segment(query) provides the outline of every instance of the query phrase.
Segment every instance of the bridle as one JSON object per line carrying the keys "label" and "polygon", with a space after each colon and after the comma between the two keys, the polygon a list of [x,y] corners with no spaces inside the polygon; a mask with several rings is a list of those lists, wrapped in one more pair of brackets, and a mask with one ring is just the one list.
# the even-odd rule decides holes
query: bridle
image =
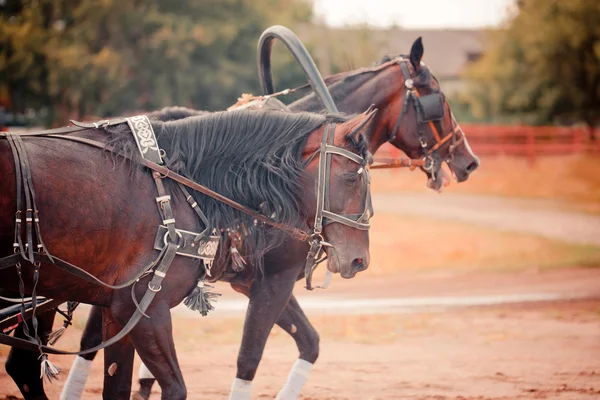
{"label": "bridle", "polygon": [[[306,290],[313,290],[312,281],[312,274],[318,265],[325,260],[326,256],[322,257],[325,247],[334,248],[332,244],[324,240],[322,233],[325,226],[334,223],[339,223],[360,230],[369,230],[371,225],[369,221],[373,214],[373,210],[370,191],[370,179],[368,163],[365,158],[343,148],[333,145],[335,130],[335,122],[326,126],[320,147],[307,159],[306,166],[319,154],[316,213],[311,234],[310,247],[306,261],[305,268]],[[363,212],[359,214],[340,214],[331,212],[329,203],[331,163],[333,154],[347,158],[360,166],[357,173],[363,175],[366,181],[366,195]],[[327,288],[331,278],[331,273],[328,269],[325,284],[316,288]]]}
{"label": "bridle", "polygon": [[[441,168],[442,160],[438,152],[447,142],[451,142],[447,156],[443,161],[449,162],[453,159],[455,150],[466,138],[464,131],[458,124],[451,111],[452,125],[451,130],[442,138],[440,134],[443,130],[441,126],[441,121],[445,114],[443,107],[443,96],[439,93],[421,96],[411,77],[409,66],[410,60],[403,55],[372,67],[365,67],[355,71],[338,73],[324,78],[325,83],[329,85],[344,79],[368,73],[376,73],[394,65],[400,65],[406,90],[406,96],[402,106],[401,112],[386,142],[393,142],[396,138],[399,126],[406,113],[411,102],[417,112],[417,120],[419,141],[423,151],[423,158],[419,159],[404,158],[398,159],[374,158],[375,164],[370,167],[374,169],[381,169],[405,167],[415,168],[420,167],[430,174],[433,180],[437,179],[437,172]],[[297,87],[262,96],[244,95],[239,99],[238,103],[229,109],[234,109],[242,105],[247,107],[251,101],[262,100],[287,95],[310,86],[308,83]],[[430,125],[436,143],[430,148],[424,134],[423,125]],[[430,111],[434,111],[437,105],[437,115],[431,115]],[[432,78],[437,81],[434,75],[429,71]]]}
{"label": "bridle", "polygon": [[[430,174],[432,179],[436,180],[437,173],[441,167],[442,159],[438,152],[446,143],[450,142],[448,154],[444,161],[449,162],[453,159],[455,150],[465,138],[464,132],[460,127],[451,111],[452,125],[450,131],[443,138],[439,132],[443,132],[442,123],[445,114],[444,105],[444,99],[442,93],[434,93],[426,95],[421,95],[415,85],[410,73],[409,65],[410,61],[403,57],[398,57],[388,63],[399,64],[403,75],[406,90],[405,97],[400,114],[388,138],[388,142],[393,142],[396,137],[400,124],[406,114],[411,103],[414,107],[416,114],[419,140],[423,153],[423,169]],[[430,147],[424,133],[424,125],[429,125],[436,143]],[[431,73],[432,79],[437,80]]]}

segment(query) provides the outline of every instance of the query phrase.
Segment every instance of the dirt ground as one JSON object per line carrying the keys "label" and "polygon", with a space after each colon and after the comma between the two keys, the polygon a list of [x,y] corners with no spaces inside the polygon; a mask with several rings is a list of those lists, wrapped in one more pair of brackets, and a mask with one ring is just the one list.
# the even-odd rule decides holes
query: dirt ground
{"label": "dirt ground", "polygon": [[[483,160],[482,168],[465,184],[452,184],[441,197],[424,189],[423,174],[404,171],[384,171],[373,176],[373,191],[377,207],[371,231],[371,267],[349,282],[336,277],[328,290],[306,293],[300,281],[294,292],[321,337],[320,356],[302,393],[301,399],[515,400],[519,399],[600,400],[600,248],[597,242],[597,219],[600,214],[600,175],[595,157],[543,158],[530,169],[524,160],[499,157]],[[246,300],[221,283],[216,290],[223,294],[214,313],[205,319],[181,306],[173,310],[175,342],[190,399],[226,399],[236,371],[236,360],[241,336]],[[282,386],[297,356],[296,345],[286,333],[276,327],[272,331],[253,385],[253,399],[273,399]],[[77,350],[87,312],[79,309],[74,325],[57,344],[60,349]],[[101,399],[103,364],[101,354],[94,363],[83,399]],[[59,380],[45,386],[50,399],[57,399],[74,357],[54,357],[50,359],[64,371]],[[2,368],[0,372],[0,400],[22,398]],[[7,350],[0,347],[0,365],[5,361]],[[322,267],[315,276],[316,283],[322,280]],[[159,398],[160,389],[156,386],[153,398]]]}
{"label": "dirt ground", "polygon": [[[420,299],[472,298],[477,295],[553,294],[566,300],[457,307],[430,306],[372,310],[367,307],[347,313],[327,308],[316,310],[306,307],[309,317],[321,335],[321,354],[303,391],[302,399],[420,399],[424,400],[543,399],[600,399],[600,268],[566,268],[539,272],[423,274],[409,273],[392,278],[370,277],[364,280],[335,281],[331,291],[317,293],[320,304],[342,299],[398,297]],[[243,316],[241,312],[222,312],[203,319],[188,312],[174,312],[176,344],[190,399],[212,399],[227,398],[235,370]],[[254,383],[253,398],[272,399],[282,386],[297,355],[294,342],[280,329],[275,328],[272,333]],[[100,399],[102,383],[102,358],[97,357],[86,390],[84,399]],[[51,399],[57,399],[73,357],[53,357],[53,361],[64,370],[64,375],[59,381],[46,386]],[[77,322],[59,343],[61,347],[76,348],[85,316],[84,311]],[[18,391],[3,371],[0,375],[0,396],[18,396]],[[218,290],[224,294],[221,304],[224,309],[235,295],[222,285]],[[296,288],[301,303],[308,303],[312,296]],[[159,388],[153,398],[159,398]]]}

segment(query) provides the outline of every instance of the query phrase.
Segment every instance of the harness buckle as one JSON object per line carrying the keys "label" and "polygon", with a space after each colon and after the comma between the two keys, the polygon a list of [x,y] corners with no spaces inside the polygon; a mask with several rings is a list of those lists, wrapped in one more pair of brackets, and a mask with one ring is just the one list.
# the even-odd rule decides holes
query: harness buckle
{"label": "harness buckle", "polygon": [[[431,157],[425,157],[425,162],[423,168],[425,171],[432,172],[434,169],[435,164],[435,160]],[[432,174],[432,178],[435,182],[435,174]]]}
{"label": "harness buckle", "polygon": [[162,287],[160,284],[158,287],[153,287],[151,283],[148,283],[148,289],[156,293],[160,291],[161,291]]}

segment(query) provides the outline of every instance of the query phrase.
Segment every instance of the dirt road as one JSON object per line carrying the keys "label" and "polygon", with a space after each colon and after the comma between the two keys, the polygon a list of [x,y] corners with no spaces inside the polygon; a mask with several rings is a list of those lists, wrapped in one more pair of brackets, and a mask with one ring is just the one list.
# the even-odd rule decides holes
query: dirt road
{"label": "dirt road", "polygon": [[382,212],[393,212],[406,215],[423,216],[444,220],[453,220],[503,230],[530,233],[575,244],[588,244],[600,246],[600,216],[561,210],[557,207],[556,202],[544,200],[518,199],[511,199],[491,196],[425,193],[373,193],[374,210]]}
{"label": "dirt road", "polygon": [[[600,398],[600,269],[571,268],[532,273],[434,273],[336,282],[329,291],[309,294],[297,290],[300,300],[321,337],[321,353],[303,393],[303,399],[366,399],[485,400],[544,399],[591,400]],[[174,313],[176,344],[190,399],[226,399],[234,375],[243,319],[243,310],[225,306],[239,300],[220,285],[219,290],[225,294],[217,312],[206,318],[178,310]],[[272,333],[254,383],[253,398],[272,399],[283,384],[297,354],[294,342],[282,331],[275,327]],[[102,357],[97,357],[85,393],[85,399],[100,399],[102,383]],[[50,399],[57,399],[73,358],[52,357],[65,372],[60,381],[46,386]],[[79,322],[60,340],[60,347],[77,348],[83,322]],[[0,373],[0,396],[16,396],[19,392],[5,374]],[[386,307],[376,301],[396,299],[397,305]],[[373,299],[373,304],[360,304],[361,300]],[[348,301],[353,307],[341,306]]]}

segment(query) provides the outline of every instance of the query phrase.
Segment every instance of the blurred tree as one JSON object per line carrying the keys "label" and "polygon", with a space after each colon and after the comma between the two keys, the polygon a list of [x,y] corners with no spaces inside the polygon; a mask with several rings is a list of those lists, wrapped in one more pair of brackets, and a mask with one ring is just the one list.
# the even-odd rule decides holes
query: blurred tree
{"label": "blurred tree", "polygon": [[[224,109],[234,102],[241,92],[259,93],[256,65],[256,44],[260,33],[270,25],[283,24],[294,28],[295,24],[309,21],[311,17],[311,4],[297,0],[206,0],[184,1],[152,0],[0,0],[0,93],[7,97],[10,108],[17,111],[28,109],[47,112],[49,122],[65,122],[68,118],[100,117],[154,109],[174,104],[210,110]],[[286,64],[276,60],[276,68],[286,71]],[[287,79],[302,81],[297,72]]]}
{"label": "blurred tree", "polygon": [[596,0],[518,0],[518,12],[504,27],[490,34],[491,43],[485,55],[467,71],[467,76],[473,83],[468,100],[476,116],[495,119],[504,114],[517,114],[522,121],[535,124],[550,123],[568,123],[585,122],[590,128],[590,137],[594,139],[594,127],[600,123],[600,2]]}

